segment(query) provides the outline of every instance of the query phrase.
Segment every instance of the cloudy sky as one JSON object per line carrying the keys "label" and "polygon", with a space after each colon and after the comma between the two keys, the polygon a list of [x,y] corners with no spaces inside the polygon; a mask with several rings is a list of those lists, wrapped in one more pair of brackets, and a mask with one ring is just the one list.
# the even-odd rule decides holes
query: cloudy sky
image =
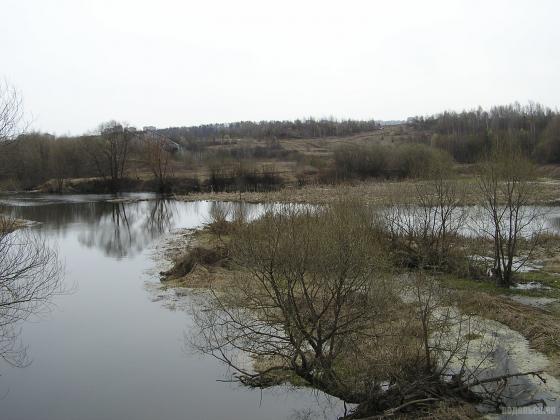
{"label": "cloudy sky", "polygon": [[18,88],[24,98],[26,110],[33,116],[34,128],[59,134],[84,132],[109,119],[125,120],[133,125],[178,126],[214,122],[315,117],[398,119],[442,111],[533,100],[555,108],[560,103],[560,0],[413,1],[378,0],[358,1],[176,0],[0,0],[2,9],[0,75]]}

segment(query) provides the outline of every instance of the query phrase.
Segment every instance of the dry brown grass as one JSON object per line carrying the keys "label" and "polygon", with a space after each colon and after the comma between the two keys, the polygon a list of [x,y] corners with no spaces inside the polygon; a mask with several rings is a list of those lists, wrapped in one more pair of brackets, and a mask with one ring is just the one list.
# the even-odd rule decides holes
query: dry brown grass
{"label": "dry brown grass", "polygon": [[520,333],[529,340],[531,347],[556,359],[560,356],[560,325],[557,315],[537,308],[513,301],[505,296],[498,296],[484,292],[469,290],[458,291],[460,297],[458,301],[461,309],[466,312],[497,321]]}
{"label": "dry brown grass", "polygon": [[231,285],[234,279],[234,272],[220,267],[216,267],[210,268],[199,264],[190,272],[184,276],[167,278],[163,282],[166,287],[178,287],[200,289],[223,290],[229,285]]}
{"label": "dry brown grass", "polygon": [[14,231],[28,226],[30,222],[24,220],[12,218],[0,215],[0,235],[10,233]]}
{"label": "dry brown grass", "polygon": [[[235,272],[228,268],[227,251],[223,245],[227,238],[212,233],[210,228],[190,232],[186,247],[182,251],[168,256],[173,261],[173,267],[168,271],[161,273],[163,283],[168,287],[209,288],[219,290],[223,289],[233,281]],[[185,246],[184,238],[179,237],[169,245],[170,249],[176,249]]]}
{"label": "dry brown grass", "polygon": [[[385,204],[393,202],[396,196],[404,202],[415,200],[416,194],[416,186],[428,182],[421,180],[389,181],[373,181],[356,182],[333,185],[316,184],[299,187],[287,187],[281,190],[266,192],[243,192],[197,193],[177,196],[178,200],[189,201],[207,200],[220,201],[241,201],[257,203],[283,202],[288,203],[326,204],[334,202],[346,195],[358,197],[371,204]],[[533,204],[555,204],[560,202],[560,183],[550,179],[535,181],[534,186],[537,191]],[[463,205],[474,205],[479,203],[480,199],[475,182],[472,178],[465,178],[460,181],[466,190]]]}

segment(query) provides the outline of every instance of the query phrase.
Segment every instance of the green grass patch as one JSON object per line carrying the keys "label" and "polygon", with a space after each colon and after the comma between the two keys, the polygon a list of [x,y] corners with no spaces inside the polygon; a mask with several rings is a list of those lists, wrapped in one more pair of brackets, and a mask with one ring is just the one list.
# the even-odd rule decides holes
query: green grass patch
{"label": "green grass patch", "polygon": [[517,282],[522,283],[539,282],[545,286],[550,287],[556,289],[560,289],[560,275],[555,274],[544,271],[531,271],[533,272],[519,273],[516,274],[516,278]]}
{"label": "green grass patch", "polygon": [[480,280],[476,280],[450,275],[442,275],[440,278],[447,286],[453,289],[460,290],[474,290],[487,292],[492,293],[503,293],[505,289],[497,287],[493,281]]}

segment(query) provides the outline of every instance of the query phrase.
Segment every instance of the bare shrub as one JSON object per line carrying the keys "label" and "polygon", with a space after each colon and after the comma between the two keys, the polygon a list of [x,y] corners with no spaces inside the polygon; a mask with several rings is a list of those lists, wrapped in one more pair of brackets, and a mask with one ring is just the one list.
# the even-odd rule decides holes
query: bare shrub
{"label": "bare shrub", "polygon": [[390,238],[399,263],[406,267],[412,268],[431,269],[441,271],[465,271],[467,262],[463,238],[467,216],[465,209],[461,206],[465,193],[461,184],[448,176],[448,172],[438,168],[428,181],[411,186],[405,198],[401,195],[392,197],[390,207],[384,212],[386,228]]}

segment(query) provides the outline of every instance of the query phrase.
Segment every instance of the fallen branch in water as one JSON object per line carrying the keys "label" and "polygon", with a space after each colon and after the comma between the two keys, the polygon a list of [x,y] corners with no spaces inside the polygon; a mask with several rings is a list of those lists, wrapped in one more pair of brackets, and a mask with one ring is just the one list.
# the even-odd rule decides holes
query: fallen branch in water
{"label": "fallen branch in water", "polygon": [[403,409],[409,406],[422,403],[439,401],[441,399],[430,397],[432,398],[416,399],[418,400],[409,401],[397,407],[392,408],[385,411],[384,414],[386,416],[390,416]]}
{"label": "fallen branch in water", "polygon": [[544,383],[546,383],[546,379],[541,376],[545,372],[542,370],[534,371],[519,373],[503,375],[496,377],[489,378],[465,384],[455,389],[458,390],[465,389],[484,384],[489,383],[493,383],[503,381],[508,379],[513,378],[532,375],[532,376],[536,376]]}
{"label": "fallen branch in water", "polygon": [[[461,383],[455,384],[435,381],[417,381],[409,387],[407,391],[394,394],[386,393],[382,396],[377,396],[387,402],[393,399],[394,407],[387,408],[377,415],[363,416],[368,411],[365,405],[344,418],[349,419],[360,419],[369,420],[393,417],[400,412],[416,413],[422,411],[428,406],[434,407],[439,403],[455,405],[463,403],[481,402],[485,400],[493,403],[496,409],[503,405],[500,397],[501,393],[492,393],[485,389],[481,392],[475,392],[471,388],[485,384],[496,383],[505,385],[509,379],[531,375],[539,378],[545,384],[546,380],[543,376],[544,370],[508,374],[479,380],[468,383]],[[541,404],[546,405],[543,400],[533,400],[517,407]]]}

